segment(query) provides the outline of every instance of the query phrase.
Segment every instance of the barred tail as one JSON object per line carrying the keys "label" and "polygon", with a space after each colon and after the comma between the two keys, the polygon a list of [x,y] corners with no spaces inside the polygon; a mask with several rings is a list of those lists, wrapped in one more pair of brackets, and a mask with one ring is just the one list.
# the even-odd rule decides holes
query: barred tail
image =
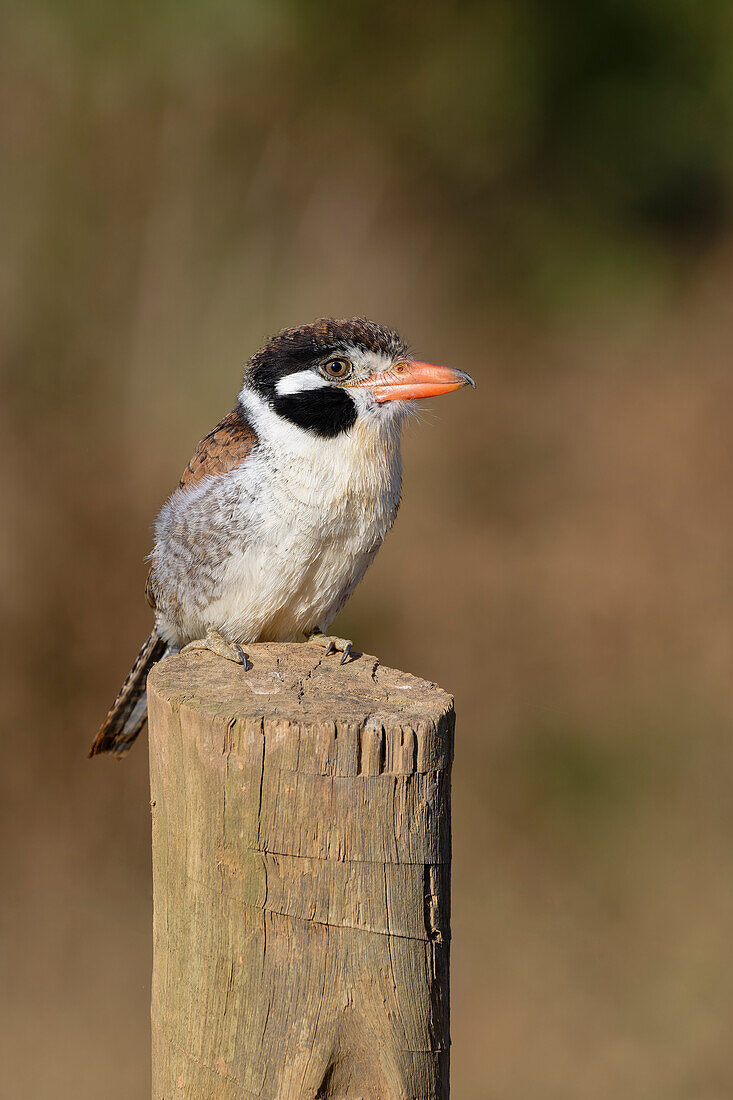
{"label": "barred tail", "polygon": [[148,674],[153,665],[164,656],[169,648],[164,640],[153,630],[141,649],[137,658],[104,721],[89,751],[89,757],[109,752],[121,758],[127,752],[147,720],[147,705],[146,686]]}

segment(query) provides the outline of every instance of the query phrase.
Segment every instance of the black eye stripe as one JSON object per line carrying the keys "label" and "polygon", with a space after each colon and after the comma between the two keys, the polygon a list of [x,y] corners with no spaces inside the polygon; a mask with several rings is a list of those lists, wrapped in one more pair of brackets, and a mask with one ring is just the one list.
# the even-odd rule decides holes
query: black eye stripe
{"label": "black eye stripe", "polygon": [[325,387],[315,390],[306,390],[296,394],[277,396],[272,404],[277,413],[294,424],[324,438],[332,438],[350,429],[357,420],[357,411],[354,401],[344,389],[333,387]]}

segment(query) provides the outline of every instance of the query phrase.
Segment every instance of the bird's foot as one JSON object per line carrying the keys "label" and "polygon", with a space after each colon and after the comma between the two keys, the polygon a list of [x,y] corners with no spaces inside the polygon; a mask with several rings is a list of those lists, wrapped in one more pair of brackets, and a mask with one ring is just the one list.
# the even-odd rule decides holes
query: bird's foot
{"label": "bird's foot", "polygon": [[346,663],[349,658],[354,659],[353,650],[353,643],[349,640],[334,636],[325,635],[320,630],[316,630],[308,635],[308,641],[322,646],[326,648],[326,656],[337,652],[342,653],[340,664]]}
{"label": "bird's foot", "polygon": [[239,664],[243,665],[245,672],[248,668],[248,656],[239,643],[228,643],[217,629],[209,629],[206,634],[205,638],[193,640],[183,647],[180,652],[185,652],[195,650],[207,650],[215,654]]}

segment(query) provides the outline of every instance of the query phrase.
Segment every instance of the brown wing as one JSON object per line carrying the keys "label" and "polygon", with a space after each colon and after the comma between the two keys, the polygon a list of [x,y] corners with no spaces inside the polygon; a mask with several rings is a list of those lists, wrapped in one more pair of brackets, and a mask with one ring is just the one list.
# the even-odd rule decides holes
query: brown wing
{"label": "brown wing", "polygon": [[256,432],[246,419],[241,409],[235,408],[202,440],[180,479],[179,488],[191,487],[204,477],[221,475],[240,465],[252,450],[257,441]]}
{"label": "brown wing", "polygon": [[[243,463],[257,442],[257,434],[238,406],[224,418],[200,443],[180,479],[179,488],[190,488],[198,483],[204,476],[220,476]],[[153,580],[153,566],[151,565],[146,582],[145,597],[150,606],[155,608],[156,604]]]}
{"label": "brown wing", "polygon": [[156,602],[155,593],[153,585],[153,565],[151,564],[147,576],[145,588],[145,598],[150,607],[154,609],[156,608]]}

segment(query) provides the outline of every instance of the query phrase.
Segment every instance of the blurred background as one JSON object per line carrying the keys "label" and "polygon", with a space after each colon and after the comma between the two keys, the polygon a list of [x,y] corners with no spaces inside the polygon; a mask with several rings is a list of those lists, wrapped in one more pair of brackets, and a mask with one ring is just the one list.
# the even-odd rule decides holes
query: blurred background
{"label": "blurred background", "polygon": [[457,1100],[722,1100],[733,1095],[733,819],[730,667],[733,656],[733,7],[724,0],[496,0],[492,2],[281,0],[37,0],[3,5],[0,39],[0,324],[3,523],[0,528],[2,753],[0,776],[0,1048],[4,1095],[22,1100],[133,1100],[149,1095],[150,862],[146,741],[123,762],[85,760],[87,747],[152,621],[143,594],[153,518],[201,437],[233,406],[243,363],[272,331],[322,315],[366,315],[398,327],[420,357],[470,370],[479,389],[430,404],[405,438],[405,501],[394,532],[336,627],[385,662],[435,680],[455,693],[458,716],[454,786],[453,1094]]}

